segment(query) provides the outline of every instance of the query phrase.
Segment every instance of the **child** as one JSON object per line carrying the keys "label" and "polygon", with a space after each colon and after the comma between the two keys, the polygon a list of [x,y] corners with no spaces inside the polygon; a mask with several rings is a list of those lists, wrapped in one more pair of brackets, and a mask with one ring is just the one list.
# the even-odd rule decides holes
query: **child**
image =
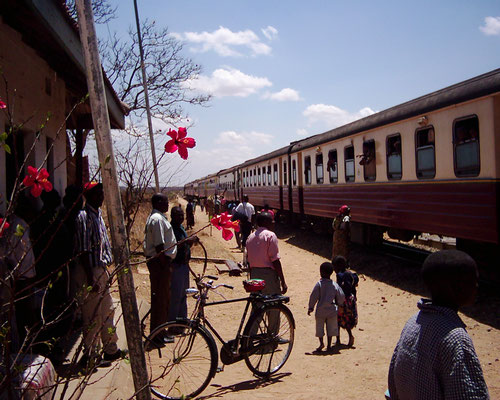
{"label": "child", "polygon": [[[345,304],[339,305],[338,314],[338,321],[339,327],[345,328],[349,336],[348,346],[351,347],[354,345],[354,337],[352,334],[352,329],[356,326],[358,321],[356,293],[356,287],[359,281],[357,274],[347,270],[347,260],[342,256],[336,256],[332,261],[336,274],[336,279],[338,284],[343,290],[345,297]],[[340,345],[340,329],[337,338],[336,345]]]}
{"label": "child", "polygon": [[391,399],[489,399],[488,389],[486,385],[480,363],[471,338],[466,330],[466,326],[458,314],[458,310],[463,306],[472,304],[477,290],[477,267],[475,261],[465,253],[455,250],[445,250],[430,254],[424,262],[421,272],[425,284],[430,291],[431,299],[423,299],[417,304],[419,311],[409,319],[402,331],[399,341],[394,351],[390,364],[388,380]]}
{"label": "child", "polygon": [[327,338],[327,350],[331,350],[331,344],[332,336],[338,336],[337,305],[344,303],[344,293],[340,287],[330,279],[334,269],[332,263],[326,262],[320,265],[321,280],[317,282],[310,296],[309,302],[308,315],[313,311],[315,304],[316,308],[315,316],[316,320],[316,335],[319,339],[320,346],[315,351],[321,351],[324,347],[323,337],[324,333],[324,327],[326,324]]}

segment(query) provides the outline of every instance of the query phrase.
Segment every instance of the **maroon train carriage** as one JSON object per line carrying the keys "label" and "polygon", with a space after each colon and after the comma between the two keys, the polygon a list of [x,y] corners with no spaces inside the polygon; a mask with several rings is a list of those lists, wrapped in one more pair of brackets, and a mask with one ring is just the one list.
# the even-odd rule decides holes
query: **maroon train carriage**
{"label": "maroon train carriage", "polygon": [[241,192],[241,196],[248,195],[250,202],[258,208],[262,208],[266,203],[271,208],[279,210],[290,210],[288,203],[288,191],[286,185],[287,180],[285,171],[283,169],[283,160],[286,160],[288,150],[290,146],[286,146],[273,152],[245,162],[237,167],[240,172]]}
{"label": "maroon train carriage", "polygon": [[498,203],[500,162],[500,68],[488,73],[429,94],[327,132],[304,139],[236,166],[239,183],[239,197],[246,193],[257,208],[266,205],[302,219],[330,224],[340,205],[347,204],[352,208],[353,239],[363,243],[378,242],[386,230],[392,237],[408,240],[418,233],[430,233],[457,238],[457,247],[467,251],[478,259],[482,256],[490,263],[499,257],[500,225]]}

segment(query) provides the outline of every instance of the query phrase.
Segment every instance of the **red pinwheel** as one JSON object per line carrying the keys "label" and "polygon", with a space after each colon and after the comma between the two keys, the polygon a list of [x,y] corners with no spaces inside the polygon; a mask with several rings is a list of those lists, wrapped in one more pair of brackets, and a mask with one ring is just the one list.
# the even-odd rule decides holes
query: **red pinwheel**
{"label": "red pinwheel", "polygon": [[177,131],[169,129],[169,131],[167,134],[172,138],[165,145],[165,152],[169,153],[173,153],[177,150],[182,159],[188,159],[188,153],[187,149],[195,147],[196,143],[194,138],[186,137],[187,133],[187,129],[184,127],[179,127]]}
{"label": "red pinwheel", "polygon": [[6,103],[1,100],[0,101],[0,109],[5,109],[7,107]]}
{"label": "red pinwheel", "polygon": [[222,236],[226,241],[230,240],[233,236],[233,232],[231,230],[232,228],[235,232],[239,232],[239,225],[238,221],[231,221],[231,217],[226,211],[220,215],[215,216],[211,220],[211,224],[219,230],[222,230]]}
{"label": "red pinwheel", "polygon": [[28,175],[24,178],[23,183],[26,187],[31,187],[31,193],[33,197],[39,197],[43,190],[50,192],[53,188],[52,183],[48,180],[49,174],[45,168],[38,170],[32,166],[28,166]]}
{"label": "red pinwheel", "polygon": [[0,218],[0,238],[2,237],[5,230],[9,228],[10,225],[6,220],[5,223],[3,218]]}

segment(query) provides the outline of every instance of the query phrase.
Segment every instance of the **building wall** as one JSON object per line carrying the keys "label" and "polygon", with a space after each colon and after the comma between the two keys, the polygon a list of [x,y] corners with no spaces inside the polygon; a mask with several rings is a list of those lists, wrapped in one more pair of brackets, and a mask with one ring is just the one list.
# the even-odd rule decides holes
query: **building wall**
{"label": "building wall", "polygon": [[[22,125],[25,153],[29,155],[27,164],[38,168],[43,167],[47,168],[52,164],[55,169],[51,173],[51,180],[59,194],[63,195],[66,184],[66,155],[65,144],[66,140],[65,125],[65,83],[34,50],[25,44],[20,33],[5,25],[0,16],[0,65],[3,75],[0,79],[0,98],[8,104],[9,109],[12,113],[12,123]],[[6,153],[0,148],[0,212],[5,212],[6,206],[5,198],[6,194]],[[0,132],[4,132],[9,124],[9,119],[3,109],[0,113]],[[47,147],[47,137],[54,142],[52,159],[48,166],[46,161]],[[35,143],[36,132],[41,130],[41,134]],[[29,152],[34,144],[34,151]],[[4,82],[4,78],[7,83],[7,88]]]}

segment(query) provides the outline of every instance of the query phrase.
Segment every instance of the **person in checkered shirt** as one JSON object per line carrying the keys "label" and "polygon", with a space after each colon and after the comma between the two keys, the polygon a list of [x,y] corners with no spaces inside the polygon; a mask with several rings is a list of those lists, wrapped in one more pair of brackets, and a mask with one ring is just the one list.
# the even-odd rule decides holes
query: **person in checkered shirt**
{"label": "person in checkered shirt", "polygon": [[473,259],[465,253],[457,250],[444,250],[429,255],[425,261],[421,271],[423,279],[431,294],[431,299],[421,299],[418,304],[419,311],[406,323],[391,359],[388,378],[389,394],[391,400],[400,399],[422,400],[445,399],[449,400],[462,399],[489,399],[488,389],[484,379],[482,369],[471,339],[466,330],[466,326],[458,315],[458,308],[473,303],[477,290],[477,266]]}

